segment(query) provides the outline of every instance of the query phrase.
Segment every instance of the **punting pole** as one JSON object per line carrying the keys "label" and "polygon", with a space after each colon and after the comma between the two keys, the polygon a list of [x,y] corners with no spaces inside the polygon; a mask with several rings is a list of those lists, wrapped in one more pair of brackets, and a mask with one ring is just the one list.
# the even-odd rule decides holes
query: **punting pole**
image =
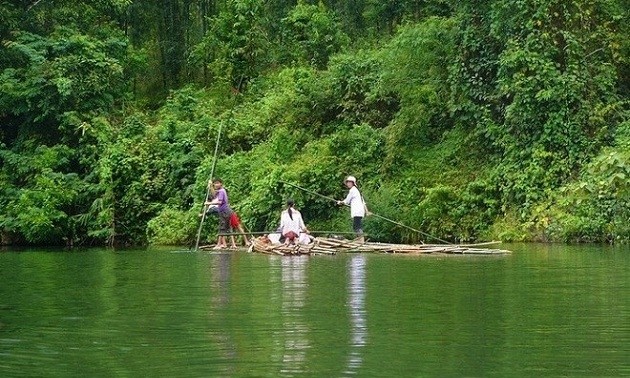
{"label": "punting pole", "polygon": [[[208,200],[210,196],[211,192],[211,185],[208,185],[206,196],[204,202],[202,206],[202,215],[200,223],[197,234],[195,246],[195,251],[199,250],[199,246],[202,228],[206,217],[206,206],[205,204]],[[209,180],[213,179],[215,169],[217,160],[218,150],[221,134],[223,123],[224,122],[220,122],[217,136],[216,140],[214,153],[212,166],[210,175]],[[241,75],[239,83],[237,87],[234,92],[236,94],[240,93],[242,82],[243,84],[244,75]],[[231,121],[233,116],[234,108],[236,101],[236,97],[233,97],[234,101],[231,107],[229,116],[228,121]]]}
{"label": "punting pole", "polygon": [[[383,220],[418,233],[425,236],[436,240],[446,244],[453,245],[451,243],[417,229],[411,227],[380,215],[370,212],[371,215]],[[321,194],[308,189],[302,187],[298,185],[282,181],[279,182],[296,188],[306,192],[320,197],[332,201],[337,202],[337,200],[331,197],[327,196]]]}
{"label": "punting pole", "polygon": [[[199,250],[199,246],[202,229],[206,216],[206,203],[209,199],[211,192],[211,185],[209,182],[207,189],[205,199],[202,205],[202,215],[199,226],[196,238],[195,251]],[[209,181],[213,178],[216,165],[218,150],[221,134],[223,122],[219,123],[219,127],[216,140],[214,153],[212,166]]]}

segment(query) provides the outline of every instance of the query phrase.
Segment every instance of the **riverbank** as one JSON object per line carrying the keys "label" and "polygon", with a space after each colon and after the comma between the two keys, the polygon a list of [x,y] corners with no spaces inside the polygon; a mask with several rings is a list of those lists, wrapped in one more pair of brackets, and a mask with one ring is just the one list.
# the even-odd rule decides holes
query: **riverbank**
{"label": "riverbank", "polygon": [[[311,228],[350,231],[349,214],[328,202],[294,190],[286,181],[339,200],[345,196],[344,177],[354,175],[371,210],[436,237],[458,243],[492,240],[627,243],[630,239],[630,116],[628,112],[630,29],[624,0],[518,3],[505,0],[477,1],[399,1],[384,8],[374,1],[359,1],[350,9],[347,1],[303,2],[220,1],[213,7],[177,0],[168,0],[169,7],[136,0],[87,2],[34,2],[30,7],[1,2],[0,51],[2,94],[0,101],[0,226],[2,243],[53,245],[118,245],[185,244],[194,238],[210,172],[223,179],[235,210],[251,230],[275,229],[285,200],[292,197]],[[374,240],[413,244],[424,238],[409,230],[375,219],[367,219],[366,230]],[[219,143],[216,170],[212,170],[217,139]],[[213,224],[203,231],[211,239]]]}

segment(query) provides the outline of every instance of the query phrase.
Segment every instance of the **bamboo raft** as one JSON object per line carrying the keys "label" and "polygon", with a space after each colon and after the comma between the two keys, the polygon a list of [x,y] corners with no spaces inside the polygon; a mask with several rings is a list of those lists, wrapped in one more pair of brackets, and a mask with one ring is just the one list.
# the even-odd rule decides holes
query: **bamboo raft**
{"label": "bamboo raft", "polygon": [[496,242],[462,245],[438,244],[421,244],[417,245],[380,243],[372,242],[359,243],[354,241],[320,237],[314,238],[312,243],[308,244],[300,244],[288,246],[281,244],[273,244],[265,237],[254,238],[249,250],[251,252],[280,255],[333,255],[339,252],[350,253],[373,253],[396,254],[425,255],[503,255],[510,254],[511,251],[498,249],[482,248],[482,247],[500,243]]}

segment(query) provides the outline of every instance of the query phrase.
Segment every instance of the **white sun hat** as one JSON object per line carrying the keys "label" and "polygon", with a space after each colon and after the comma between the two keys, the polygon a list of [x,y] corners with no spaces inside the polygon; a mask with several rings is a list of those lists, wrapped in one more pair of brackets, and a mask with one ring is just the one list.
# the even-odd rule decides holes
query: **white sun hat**
{"label": "white sun hat", "polygon": [[353,176],[348,176],[345,180],[345,182],[351,181],[352,182],[356,185],[356,181],[357,181],[355,177]]}

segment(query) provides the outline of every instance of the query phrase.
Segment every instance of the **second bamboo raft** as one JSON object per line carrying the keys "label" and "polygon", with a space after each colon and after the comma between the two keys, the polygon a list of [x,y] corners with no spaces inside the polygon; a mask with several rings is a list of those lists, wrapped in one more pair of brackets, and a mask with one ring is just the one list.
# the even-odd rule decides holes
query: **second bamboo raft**
{"label": "second bamboo raft", "polygon": [[309,255],[320,254],[333,255],[338,252],[355,253],[378,253],[401,254],[411,254],[415,255],[424,254],[461,255],[467,254],[476,255],[504,255],[512,252],[500,249],[480,248],[484,246],[498,243],[498,242],[467,245],[433,244],[422,244],[418,245],[404,244],[396,244],[369,242],[361,243],[354,241],[339,239],[320,237],[314,238],[312,243],[308,244],[300,244],[288,246],[281,244],[273,244],[265,237],[254,238],[249,251],[260,253],[280,255]]}

